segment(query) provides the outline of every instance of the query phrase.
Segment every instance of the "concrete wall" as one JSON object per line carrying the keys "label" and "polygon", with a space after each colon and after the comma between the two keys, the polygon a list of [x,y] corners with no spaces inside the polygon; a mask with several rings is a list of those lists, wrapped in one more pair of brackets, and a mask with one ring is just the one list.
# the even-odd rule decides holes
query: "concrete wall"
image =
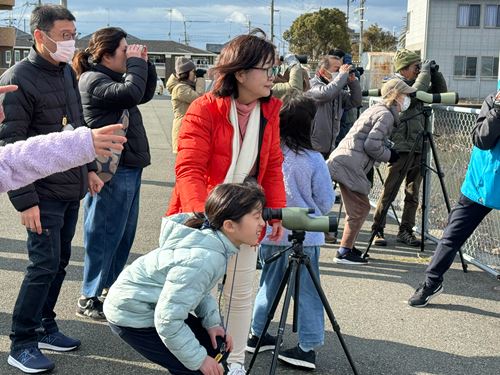
{"label": "concrete wall", "polygon": [[[497,82],[496,73],[494,78],[481,77],[482,56],[498,57],[500,49],[500,28],[492,28],[484,27],[485,21],[486,5],[500,5],[500,0],[429,0],[428,16],[426,32],[422,29],[425,25],[423,9],[427,10],[426,5],[428,0],[408,0],[408,9],[411,13],[410,30],[407,36],[407,48],[414,49],[421,49],[424,58],[435,59],[447,81],[449,91],[457,91],[461,98],[466,98],[480,100],[490,93],[496,90]],[[458,4],[481,4],[480,27],[457,27],[458,11]],[[454,76],[454,68],[455,56],[466,56],[477,57],[476,77],[462,77]]]}

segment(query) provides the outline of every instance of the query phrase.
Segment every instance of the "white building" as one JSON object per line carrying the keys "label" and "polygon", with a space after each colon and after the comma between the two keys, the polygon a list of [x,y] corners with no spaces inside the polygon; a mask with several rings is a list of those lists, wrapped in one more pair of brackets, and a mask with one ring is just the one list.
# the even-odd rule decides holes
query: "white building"
{"label": "white building", "polygon": [[431,59],[437,62],[447,81],[449,91],[457,91],[461,98],[465,98],[481,100],[490,93],[495,92],[497,88],[500,44],[500,0],[408,0],[406,48],[420,52],[423,59]]}

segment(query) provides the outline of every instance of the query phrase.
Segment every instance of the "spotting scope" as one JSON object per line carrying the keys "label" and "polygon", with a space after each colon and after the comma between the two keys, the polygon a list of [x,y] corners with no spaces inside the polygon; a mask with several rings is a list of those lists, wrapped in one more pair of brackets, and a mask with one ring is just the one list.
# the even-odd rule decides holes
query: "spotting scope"
{"label": "spotting scope", "polygon": [[265,221],[276,219],[281,220],[283,227],[292,230],[296,230],[318,232],[334,232],[337,230],[338,222],[336,216],[309,216],[316,211],[312,208],[287,207],[289,208],[274,209],[268,208],[264,208],[262,215]]}
{"label": "spotting scope", "polygon": [[[458,103],[459,99],[458,93],[454,92],[450,92],[435,94],[428,93],[424,91],[417,91],[414,93],[408,95],[411,97],[415,97],[419,100],[426,103],[433,104],[431,103],[452,105]],[[381,96],[381,89],[371,89],[362,91],[362,96]]]}

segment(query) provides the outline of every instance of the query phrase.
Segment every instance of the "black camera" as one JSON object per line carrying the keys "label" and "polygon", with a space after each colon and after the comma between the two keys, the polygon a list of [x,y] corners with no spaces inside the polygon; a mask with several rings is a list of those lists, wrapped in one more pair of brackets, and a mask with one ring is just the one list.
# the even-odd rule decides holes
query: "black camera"
{"label": "black camera", "polygon": [[201,78],[205,76],[204,75],[208,72],[207,71],[206,69],[205,69],[200,68],[196,69],[195,73],[197,78]]}
{"label": "black camera", "polygon": [[350,74],[354,73],[358,79],[364,72],[364,68],[362,67],[355,67],[351,65],[349,72],[349,74]]}
{"label": "black camera", "polygon": [[438,72],[439,70],[439,66],[436,62],[435,60],[431,60],[430,63],[430,72],[433,73]]}
{"label": "black camera", "polygon": [[216,336],[217,347],[216,352],[217,350],[217,353],[214,358],[218,363],[225,364],[226,361],[230,353],[230,352],[226,350],[225,338],[224,338],[220,336]]}

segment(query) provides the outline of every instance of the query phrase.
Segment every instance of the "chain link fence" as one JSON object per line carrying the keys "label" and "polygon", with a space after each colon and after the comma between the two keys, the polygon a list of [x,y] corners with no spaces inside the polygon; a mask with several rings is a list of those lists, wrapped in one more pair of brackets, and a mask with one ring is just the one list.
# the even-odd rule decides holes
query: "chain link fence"
{"label": "chain link fence", "polygon": [[[432,114],[431,121],[433,132],[433,139],[436,147],[437,155],[444,177],[444,181],[452,207],[458,199],[461,187],[468,165],[472,148],[471,133],[474,127],[479,110],[475,109],[436,105],[432,105]],[[499,210],[493,210],[483,221],[464,245],[462,249],[465,258],[470,262],[498,277],[500,276],[500,214]],[[441,238],[447,219],[448,215],[438,176],[434,173],[429,171],[428,176],[427,222],[426,226],[428,238],[435,241]],[[370,202],[375,206],[382,193],[382,186],[381,179],[375,173],[374,186],[370,194]],[[397,216],[401,216],[404,203],[404,182],[393,204]],[[422,227],[421,222],[422,214],[420,207],[417,216],[417,230]],[[384,162],[379,169],[384,179],[386,175],[386,165]],[[435,164],[431,157],[430,166],[435,169]],[[374,102],[376,98],[371,98],[370,105]],[[392,209],[389,209],[389,215],[393,216]]]}

